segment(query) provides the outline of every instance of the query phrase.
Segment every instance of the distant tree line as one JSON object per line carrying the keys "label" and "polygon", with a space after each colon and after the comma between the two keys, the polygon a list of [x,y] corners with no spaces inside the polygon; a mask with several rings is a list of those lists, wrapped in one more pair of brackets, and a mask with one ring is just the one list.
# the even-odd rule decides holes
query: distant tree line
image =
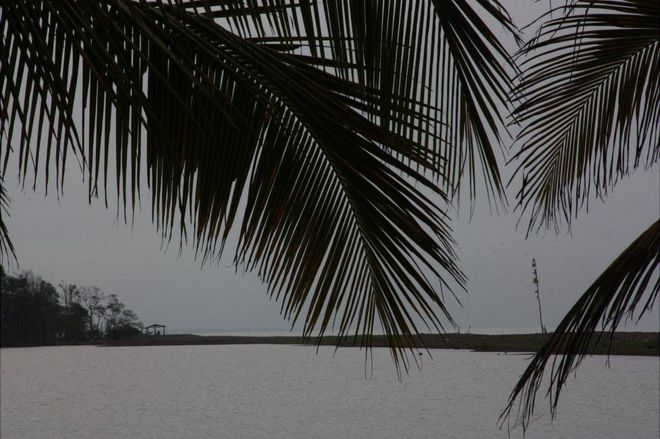
{"label": "distant tree line", "polygon": [[62,282],[56,288],[29,270],[14,276],[7,273],[0,264],[0,346],[28,346],[87,343],[109,339],[121,339],[140,334],[142,330],[142,324],[135,313],[120,302],[116,294],[105,295],[97,286],[85,287]]}

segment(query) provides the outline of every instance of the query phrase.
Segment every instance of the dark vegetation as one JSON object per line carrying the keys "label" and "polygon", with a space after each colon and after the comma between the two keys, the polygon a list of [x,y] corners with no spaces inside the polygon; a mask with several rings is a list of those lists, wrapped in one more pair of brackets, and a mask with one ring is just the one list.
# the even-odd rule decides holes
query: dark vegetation
{"label": "dark vegetation", "polygon": [[20,346],[39,346],[46,345],[91,343],[106,340],[116,340],[125,339],[141,334],[142,325],[133,311],[125,307],[116,294],[105,295],[98,287],[83,287],[62,282],[56,287],[29,271],[13,276],[5,272],[4,267],[0,265],[0,343],[1,347]]}
{"label": "dark vegetation", "polygon": [[[537,352],[550,338],[552,334],[518,334],[496,335],[474,334],[455,334],[422,334],[423,343],[427,349],[465,349],[484,352]],[[109,341],[108,345],[119,346],[199,345],[254,344],[306,344],[335,346],[339,343],[345,347],[355,346],[347,341],[341,341],[336,337],[328,336],[320,338],[304,339],[300,337],[277,336],[271,337],[239,336],[201,336],[189,334],[175,334],[158,337],[141,336],[125,340]],[[588,354],[638,355],[659,356],[660,352],[660,332],[617,332],[612,339],[611,346],[609,338],[603,338],[591,344],[588,350]],[[381,335],[374,335],[373,347],[387,347],[387,339]]]}

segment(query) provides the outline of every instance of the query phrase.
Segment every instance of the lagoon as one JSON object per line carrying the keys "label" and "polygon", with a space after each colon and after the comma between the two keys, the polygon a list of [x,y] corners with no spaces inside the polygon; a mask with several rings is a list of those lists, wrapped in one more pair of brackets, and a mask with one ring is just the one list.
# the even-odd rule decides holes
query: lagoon
{"label": "lagoon", "polygon": [[[433,359],[423,355],[421,369],[413,368],[399,380],[387,349],[373,349],[373,369],[365,379],[365,353],[359,349],[322,347],[317,354],[313,347],[278,345],[205,345],[189,346],[106,347],[76,346],[0,349],[0,437],[8,438],[345,438],[508,438],[507,428],[498,429],[497,419],[511,388],[526,365],[528,356],[451,350],[432,350]],[[552,423],[545,401],[538,402],[537,417],[526,434],[528,438],[658,438],[660,403],[660,360],[656,357],[611,357],[609,369],[604,356],[587,357],[563,393],[557,419]],[[521,429],[513,429],[511,437],[522,437]]]}

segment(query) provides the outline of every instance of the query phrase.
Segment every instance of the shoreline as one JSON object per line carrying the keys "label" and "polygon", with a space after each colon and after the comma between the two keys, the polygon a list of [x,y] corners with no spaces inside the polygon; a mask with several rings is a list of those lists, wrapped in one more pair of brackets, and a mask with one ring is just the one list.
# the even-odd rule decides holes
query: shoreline
{"label": "shoreline", "polygon": [[[109,341],[99,345],[105,347],[130,346],[214,345],[255,345],[259,344],[282,345],[337,346],[337,336],[311,337],[305,340],[298,336],[239,336],[235,335],[217,336],[207,336],[188,334],[171,334],[173,335],[141,336],[125,340]],[[537,352],[551,335],[537,334],[508,334],[498,335],[476,334],[421,334],[423,342],[418,345],[420,349],[464,349],[479,352]],[[588,355],[617,355],[660,356],[660,332],[616,332],[610,346],[607,334],[588,351]],[[372,347],[376,348],[387,347],[385,336],[375,335],[372,339]],[[341,342],[340,347],[359,347],[359,340],[354,343],[352,337]]]}

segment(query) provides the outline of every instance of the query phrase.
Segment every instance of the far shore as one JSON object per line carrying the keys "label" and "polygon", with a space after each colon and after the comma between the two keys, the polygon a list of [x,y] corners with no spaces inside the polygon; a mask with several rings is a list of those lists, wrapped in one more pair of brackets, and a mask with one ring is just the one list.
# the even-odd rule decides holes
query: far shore
{"label": "far shore", "polygon": [[[537,352],[549,338],[549,334],[516,334],[496,335],[447,333],[449,334],[423,334],[421,341],[417,340],[419,349],[463,349],[481,352]],[[170,335],[140,336],[125,340],[105,342],[102,346],[160,346],[183,345],[230,345],[267,344],[327,346],[337,346],[338,337],[330,336],[304,339],[296,336],[205,336],[189,334],[172,334]],[[610,346],[608,334],[604,334],[601,339],[591,347],[588,353],[592,355],[610,354],[615,355],[660,356],[660,332],[616,332]],[[376,335],[372,339],[371,347],[387,347],[387,342],[384,336]],[[345,347],[359,346],[359,339],[355,344],[352,338],[340,342],[340,346]]]}

